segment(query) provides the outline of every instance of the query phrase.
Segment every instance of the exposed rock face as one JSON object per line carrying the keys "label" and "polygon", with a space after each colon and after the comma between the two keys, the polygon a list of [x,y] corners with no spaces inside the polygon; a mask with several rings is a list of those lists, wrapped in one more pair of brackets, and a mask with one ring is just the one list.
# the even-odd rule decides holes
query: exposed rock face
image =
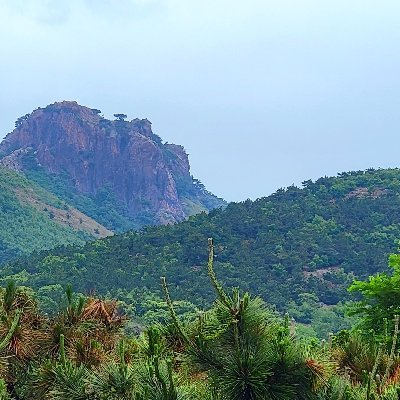
{"label": "exposed rock face", "polygon": [[50,105],[18,120],[16,129],[8,135],[0,145],[0,157],[5,165],[12,163],[15,168],[21,169],[21,164],[18,160],[18,156],[22,156],[31,148],[38,164],[52,174],[68,176],[71,184],[82,194],[94,195],[102,188],[107,187],[111,189],[119,200],[128,207],[129,217],[133,219],[144,215],[154,223],[170,223],[184,219],[190,212],[185,202],[189,199],[195,203],[198,208],[209,209],[225,203],[208,192],[191,177],[188,157],[182,146],[170,144],[163,144],[160,138],[152,132],[151,124],[147,119],[127,121],[121,120],[110,121],[99,115],[100,111],[81,106],[74,102],[66,101]]}
{"label": "exposed rock face", "polygon": [[29,148],[21,148],[12,152],[8,155],[3,157],[0,161],[0,165],[17,172],[21,172],[23,169],[22,160],[24,155],[28,154],[31,149]]}

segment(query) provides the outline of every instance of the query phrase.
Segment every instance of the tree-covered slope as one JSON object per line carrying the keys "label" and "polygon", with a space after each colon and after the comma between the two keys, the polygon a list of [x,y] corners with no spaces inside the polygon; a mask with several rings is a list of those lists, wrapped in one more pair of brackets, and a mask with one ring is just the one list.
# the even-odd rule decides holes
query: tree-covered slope
{"label": "tree-covered slope", "polygon": [[106,236],[112,234],[107,229],[34,183],[19,173],[0,166],[0,263],[19,255],[37,250],[46,249],[68,244],[82,244],[87,240]]}
{"label": "tree-covered slope", "polygon": [[77,291],[84,292],[110,293],[121,299],[129,298],[137,304],[134,311],[140,314],[144,307],[151,307],[152,297],[160,293],[159,276],[166,275],[175,299],[188,299],[198,305],[209,304],[214,298],[206,282],[207,237],[213,237],[215,242],[215,267],[217,274],[225,284],[260,294],[268,303],[277,305],[280,310],[296,307],[307,307],[310,303],[305,293],[309,293],[314,303],[330,306],[347,297],[346,288],[354,276],[363,278],[377,271],[386,270],[387,254],[396,251],[400,230],[400,169],[388,169],[343,173],[336,177],[303,182],[303,188],[291,187],[279,190],[271,196],[252,201],[231,204],[224,210],[213,210],[208,214],[202,213],[178,224],[147,228],[140,232],[132,232],[92,242],[80,247],[63,247],[54,251],[38,253],[2,268],[3,277],[18,274],[17,278],[36,288],[48,285],[72,283]]}

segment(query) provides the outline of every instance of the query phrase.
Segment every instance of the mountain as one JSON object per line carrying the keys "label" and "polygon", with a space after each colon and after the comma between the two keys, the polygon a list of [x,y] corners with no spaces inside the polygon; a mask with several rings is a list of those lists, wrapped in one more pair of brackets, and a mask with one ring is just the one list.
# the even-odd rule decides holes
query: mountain
{"label": "mountain", "polygon": [[21,174],[0,165],[0,263],[21,254],[68,244],[82,244],[87,240],[111,235],[113,233],[89,217],[29,180]]}
{"label": "mountain", "polygon": [[191,215],[225,205],[224,201],[208,192],[200,182],[191,176],[188,156],[183,147],[178,145],[165,143],[152,131],[151,124],[147,119],[126,121],[126,114],[115,114],[117,120],[111,121],[101,116],[99,110],[81,106],[72,101],[62,101],[37,110],[18,119],[15,130],[9,134],[0,145],[0,162],[7,167],[24,173],[27,177],[113,231],[122,231],[147,225],[173,223],[180,221]]}
{"label": "mountain", "polygon": [[[36,254],[9,265],[3,269],[2,276],[23,276],[24,282],[36,288],[47,285],[72,283],[77,291],[86,292],[108,293],[134,306],[133,313],[142,314],[151,309],[154,299],[161,296],[159,277],[166,275],[174,299],[188,299],[198,306],[205,306],[215,300],[207,279],[207,237],[213,237],[215,242],[215,271],[226,285],[239,287],[259,295],[282,311],[303,309],[298,318],[305,322],[314,306],[326,309],[349,297],[346,289],[354,277],[364,278],[373,273],[387,270],[387,255],[396,251],[400,234],[400,169],[384,169],[342,173],[338,177],[320,178],[316,182],[304,181],[302,189],[294,186],[279,190],[273,195],[256,200],[230,204],[224,209],[218,209],[191,217],[187,221],[167,226],[149,227],[140,232],[131,232],[95,241],[80,247],[64,247],[53,251]],[[51,269],[49,274],[44,265]]]}

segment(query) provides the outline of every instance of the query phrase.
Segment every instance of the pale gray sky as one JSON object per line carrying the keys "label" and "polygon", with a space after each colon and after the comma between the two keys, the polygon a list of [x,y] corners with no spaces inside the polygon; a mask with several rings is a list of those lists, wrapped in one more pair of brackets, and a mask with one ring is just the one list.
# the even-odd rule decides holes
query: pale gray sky
{"label": "pale gray sky", "polygon": [[55,101],[76,100],[83,105],[101,109],[108,118],[119,111],[131,117],[147,118],[153,122],[153,130],[166,141],[184,145],[190,155],[192,173],[204,183],[209,190],[229,200],[242,200],[267,195],[280,187],[344,171],[375,167],[400,166],[399,146],[400,142],[400,2],[396,0],[242,0],[0,0],[0,138],[10,131],[18,117]]}

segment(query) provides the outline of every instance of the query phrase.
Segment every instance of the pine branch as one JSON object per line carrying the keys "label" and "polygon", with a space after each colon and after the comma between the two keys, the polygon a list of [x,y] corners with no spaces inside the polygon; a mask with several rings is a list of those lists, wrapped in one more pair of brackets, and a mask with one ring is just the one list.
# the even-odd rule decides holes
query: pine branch
{"label": "pine branch", "polygon": [[60,336],[60,358],[61,362],[64,367],[66,366],[66,362],[65,345],[65,337],[62,333]]}
{"label": "pine branch", "polygon": [[219,298],[222,303],[229,308],[233,307],[232,306],[232,301],[228,295],[224,291],[222,286],[218,281],[213,268],[214,250],[213,240],[212,238],[208,238],[208,247],[209,251],[208,264],[208,274]]}
{"label": "pine branch", "polygon": [[395,324],[391,350],[388,362],[386,368],[384,376],[382,380],[382,386],[384,385],[387,380],[388,377],[390,372],[390,368],[392,367],[395,355],[397,340],[399,332],[399,322],[400,318],[399,315],[395,315],[394,320]]}
{"label": "pine branch", "polygon": [[189,339],[188,338],[184,332],[178,319],[171,299],[170,296],[165,277],[161,277],[161,283],[166,303],[170,313],[173,322],[178,331],[185,343],[189,343]]}
{"label": "pine branch", "polygon": [[8,344],[12,337],[18,325],[21,313],[21,310],[18,310],[16,314],[13,319],[11,326],[8,332],[4,338],[0,343],[0,351],[4,349]]}

